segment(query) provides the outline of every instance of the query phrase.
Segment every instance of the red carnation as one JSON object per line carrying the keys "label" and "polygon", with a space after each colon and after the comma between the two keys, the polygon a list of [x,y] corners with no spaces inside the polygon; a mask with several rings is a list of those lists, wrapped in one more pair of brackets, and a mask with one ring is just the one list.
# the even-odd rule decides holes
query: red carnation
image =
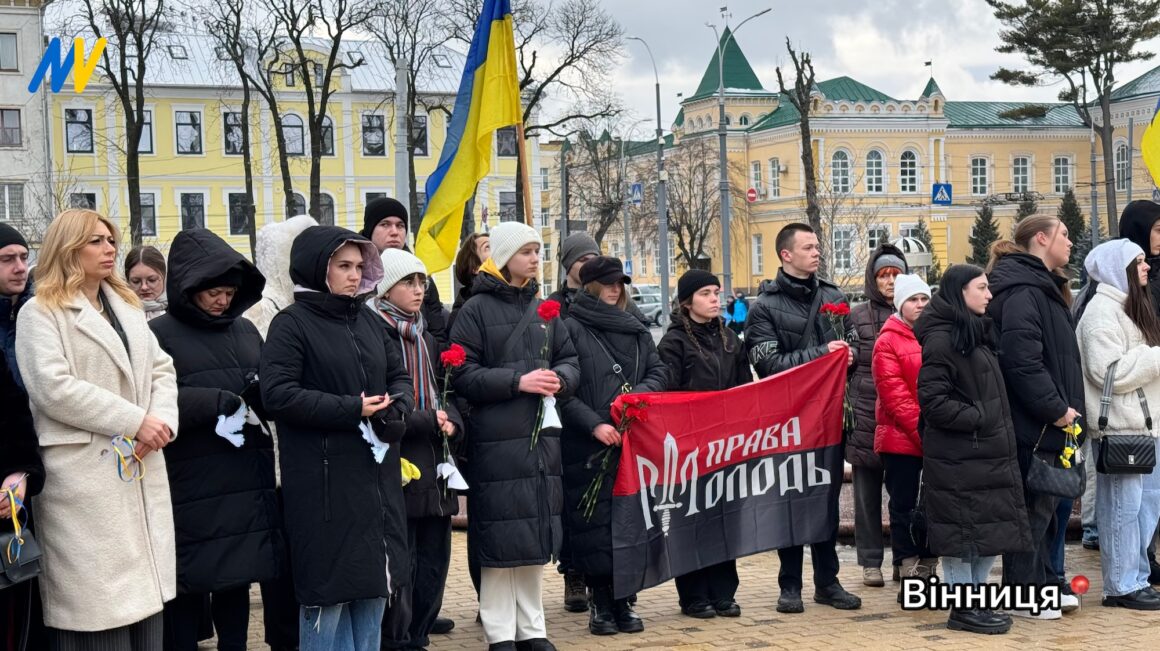
{"label": "red carnation", "polygon": [[466,360],[466,351],[460,344],[452,344],[448,349],[442,353],[440,358],[444,367],[451,368],[456,368],[464,364]]}
{"label": "red carnation", "polygon": [[558,301],[552,300],[545,300],[537,308],[537,312],[540,318],[545,321],[551,321],[559,316],[561,309],[561,305]]}
{"label": "red carnation", "polygon": [[844,317],[850,315],[850,309],[847,303],[840,303],[836,304],[832,303],[826,303],[821,306],[820,313],[827,316],[840,317]]}

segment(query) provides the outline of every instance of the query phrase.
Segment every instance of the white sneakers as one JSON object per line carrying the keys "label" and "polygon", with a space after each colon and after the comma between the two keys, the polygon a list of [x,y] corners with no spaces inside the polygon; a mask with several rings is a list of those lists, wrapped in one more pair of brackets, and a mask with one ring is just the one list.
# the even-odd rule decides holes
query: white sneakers
{"label": "white sneakers", "polygon": [[[1038,614],[1032,614],[1032,611],[1019,609],[1021,610],[1009,610],[1004,612],[1013,617],[1036,620],[1057,620],[1062,618],[1062,612],[1058,609],[1041,609]],[[1063,603],[1067,604],[1067,596],[1064,596]],[[1078,600],[1076,600],[1076,607],[1078,607]]]}
{"label": "white sneakers", "polygon": [[1061,594],[1061,607],[1062,613],[1070,613],[1079,609],[1080,605],[1079,598],[1073,594]]}

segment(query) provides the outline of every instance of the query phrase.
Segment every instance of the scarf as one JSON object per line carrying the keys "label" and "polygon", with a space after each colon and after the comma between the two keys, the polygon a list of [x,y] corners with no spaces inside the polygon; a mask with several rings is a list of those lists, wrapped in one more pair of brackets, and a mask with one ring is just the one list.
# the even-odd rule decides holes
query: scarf
{"label": "scarf", "polygon": [[421,313],[409,314],[385,299],[381,298],[376,302],[379,313],[386,322],[397,330],[400,336],[403,359],[406,368],[410,374],[415,391],[415,401],[416,409],[439,409],[438,393],[432,361],[423,336],[425,324]]}

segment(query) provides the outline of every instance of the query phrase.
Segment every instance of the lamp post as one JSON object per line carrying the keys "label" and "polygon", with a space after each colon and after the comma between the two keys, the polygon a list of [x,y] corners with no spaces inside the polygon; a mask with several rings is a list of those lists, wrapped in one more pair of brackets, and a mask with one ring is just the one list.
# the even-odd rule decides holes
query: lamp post
{"label": "lamp post", "polygon": [[[731,221],[727,151],[727,136],[724,94],[723,61],[725,50],[730,40],[735,40],[736,34],[744,24],[755,18],[770,12],[772,8],[767,8],[741,21],[731,32],[726,40],[722,41],[715,25],[707,24],[714,32],[717,44],[719,76],[718,103],[719,112],[718,123],[720,191],[723,277],[723,289],[726,296],[732,295],[731,245],[730,226]],[[722,7],[722,16],[727,20],[728,12],[726,7]]]}
{"label": "lamp post", "polygon": [[637,126],[647,121],[647,117],[632,124],[624,135],[620,136],[620,184],[618,188],[621,198],[621,207],[623,214],[623,225],[625,236],[625,260],[631,268],[632,264],[632,250],[629,202],[627,183],[627,169],[625,153],[625,140],[634,133]]}
{"label": "lamp post", "polygon": [[651,49],[645,40],[639,37],[629,37],[629,39],[641,42],[646,49],[653,67],[655,82],[657,155],[657,191],[658,247],[658,256],[660,260],[661,310],[661,319],[667,318],[666,309],[670,304],[669,277],[670,273],[669,264],[670,258],[668,236],[666,175],[663,156],[664,140],[661,116],[661,108],[659,76]]}

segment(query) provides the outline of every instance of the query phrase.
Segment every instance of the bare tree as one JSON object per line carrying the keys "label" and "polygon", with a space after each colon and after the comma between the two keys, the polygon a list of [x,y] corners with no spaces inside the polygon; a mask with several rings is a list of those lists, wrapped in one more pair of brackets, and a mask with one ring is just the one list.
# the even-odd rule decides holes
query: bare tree
{"label": "bare tree", "polygon": [[592,211],[593,218],[588,220],[588,230],[597,241],[602,241],[609,229],[623,217],[626,171],[622,154],[626,143],[621,139],[613,139],[606,128],[599,136],[587,129],[579,132],[574,140],[573,157],[569,165],[570,173],[570,193],[575,203]]}
{"label": "bare tree", "polygon": [[[860,178],[848,178],[839,184],[832,179],[821,180],[818,202],[821,228],[818,232],[818,240],[829,253],[830,278],[838,285],[860,289],[871,251],[869,244],[872,229],[879,225],[880,206],[866,204],[863,197],[852,192],[860,182]],[[842,248],[834,244],[836,233],[841,233],[846,240]]]}
{"label": "bare tree", "polygon": [[801,150],[802,172],[804,176],[806,208],[809,225],[819,232],[819,241],[822,245],[822,262],[818,272],[826,276],[827,259],[822,233],[816,169],[813,152],[810,122],[810,113],[813,102],[812,95],[815,88],[815,73],[810,52],[796,52],[787,36],[786,46],[794,68],[794,77],[792,89],[787,88],[780,66],[777,70],[778,83],[780,92],[800,114],[799,124],[801,139]]}
{"label": "bare tree", "polygon": [[[345,60],[341,57],[343,40],[350,33],[365,29],[372,16],[368,6],[353,0],[263,0],[264,7],[273,15],[292,45],[291,59],[300,76],[305,90],[310,141],[309,213],[316,218],[320,217],[321,189],[321,161],[323,154],[323,133],[327,126],[329,101],[335,91],[333,82],[339,71],[354,69],[366,63],[361,59]],[[320,62],[307,51],[320,53],[325,62]]]}

